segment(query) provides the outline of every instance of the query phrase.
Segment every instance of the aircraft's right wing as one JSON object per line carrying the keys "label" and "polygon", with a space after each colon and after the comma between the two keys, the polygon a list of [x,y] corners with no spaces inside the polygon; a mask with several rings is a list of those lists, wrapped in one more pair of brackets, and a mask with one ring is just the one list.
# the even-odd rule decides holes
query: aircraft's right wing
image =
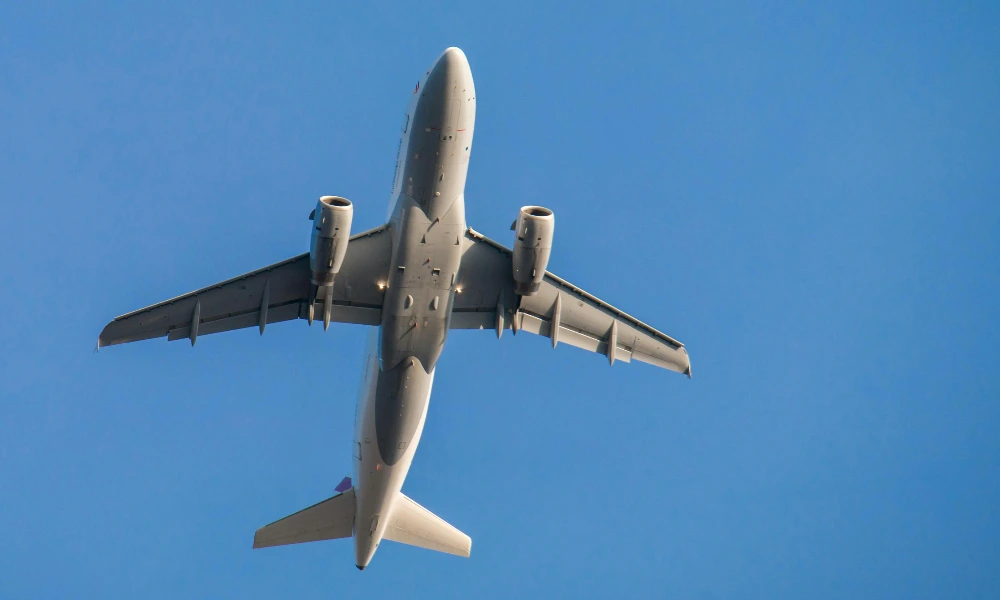
{"label": "aircraft's right wing", "polygon": [[351,487],[344,492],[256,530],[253,545],[253,549],[309,542],[352,537],[353,525],[356,509],[355,489]]}
{"label": "aircraft's right wing", "polygon": [[[171,340],[190,339],[193,344],[198,336],[241,328],[258,327],[263,334],[265,324],[307,317],[311,274],[307,253],[252,272],[118,317],[108,324],[100,334],[98,347],[161,337]],[[376,325],[380,323],[383,292],[378,284],[386,282],[392,247],[391,235],[386,225],[351,237],[348,243],[345,258],[332,290],[332,321]],[[320,287],[315,313],[322,320],[325,288]]]}
{"label": "aircraft's right wing", "polygon": [[551,338],[553,347],[560,342],[606,356],[610,362],[635,360],[691,376],[690,360],[683,344],[551,273],[546,272],[539,291],[531,296],[516,296],[513,287],[511,250],[469,228],[465,236],[459,281],[461,292],[455,296],[451,325],[453,329],[495,329],[498,336],[506,329],[521,330]]}

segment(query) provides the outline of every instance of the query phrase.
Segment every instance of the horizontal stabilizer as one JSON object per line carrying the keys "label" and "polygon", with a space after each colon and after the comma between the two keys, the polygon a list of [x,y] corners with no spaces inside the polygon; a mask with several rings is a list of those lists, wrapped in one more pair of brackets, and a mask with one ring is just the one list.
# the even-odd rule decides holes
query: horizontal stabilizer
{"label": "horizontal stabilizer", "polygon": [[254,538],[253,548],[261,548],[316,541],[352,537],[353,523],[355,512],[355,490],[351,487],[347,491],[258,529]]}
{"label": "horizontal stabilizer", "polygon": [[393,541],[469,558],[471,549],[471,538],[401,493],[394,507],[391,519],[383,537]]}

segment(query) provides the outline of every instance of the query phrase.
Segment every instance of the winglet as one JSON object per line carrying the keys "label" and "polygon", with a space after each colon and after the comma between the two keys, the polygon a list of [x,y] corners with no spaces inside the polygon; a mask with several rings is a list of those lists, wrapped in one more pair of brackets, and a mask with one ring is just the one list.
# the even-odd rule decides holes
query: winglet
{"label": "winglet", "polygon": [[341,493],[345,492],[350,489],[351,489],[352,485],[352,481],[350,477],[346,477],[336,486],[335,491]]}
{"label": "winglet", "polygon": [[684,373],[684,374],[688,376],[689,379],[692,379],[692,375],[690,363]]}

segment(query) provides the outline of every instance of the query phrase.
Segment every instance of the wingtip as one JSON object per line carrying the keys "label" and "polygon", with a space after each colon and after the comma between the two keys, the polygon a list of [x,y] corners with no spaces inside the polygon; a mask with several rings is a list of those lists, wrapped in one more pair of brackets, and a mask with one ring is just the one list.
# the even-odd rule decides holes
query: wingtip
{"label": "wingtip", "polygon": [[111,321],[104,326],[99,334],[96,347],[98,350],[101,348],[110,346],[115,344],[115,333],[112,329],[113,327],[120,317]]}
{"label": "wingtip", "polygon": [[689,364],[685,372],[683,373],[690,379],[692,379],[692,372],[690,364]]}
{"label": "wingtip", "polygon": [[110,323],[104,327],[100,333],[96,342],[95,351],[97,351],[102,347],[103,347],[109,344],[104,343],[104,338],[105,334],[109,327],[110,327],[111,323]]}

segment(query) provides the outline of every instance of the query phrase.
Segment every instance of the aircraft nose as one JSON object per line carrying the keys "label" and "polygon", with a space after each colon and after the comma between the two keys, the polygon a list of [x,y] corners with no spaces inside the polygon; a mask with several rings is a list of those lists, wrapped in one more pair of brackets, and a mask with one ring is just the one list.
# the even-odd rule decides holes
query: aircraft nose
{"label": "aircraft nose", "polygon": [[457,47],[450,47],[445,49],[441,57],[453,64],[467,64],[467,58],[463,51]]}
{"label": "aircraft nose", "polygon": [[431,73],[441,71],[448,75],[453,76],[459,74],[464,74],[471,71],[465,54],[459,47],[449,47],[441,54],[435,63]]}
{"label": "aircraft nose", "polygon": [[[456,47],[449,47],[434,62],[421,89],[421,96],[414,120],[414,125],[440,131],[447,116],[453,114],[457,118],[460,106],[472,93],[472,79],[470,66],[463,51]],[[429,122],[424,124],[424,119]],[[451,125],[457,126],[457,122]]]}

